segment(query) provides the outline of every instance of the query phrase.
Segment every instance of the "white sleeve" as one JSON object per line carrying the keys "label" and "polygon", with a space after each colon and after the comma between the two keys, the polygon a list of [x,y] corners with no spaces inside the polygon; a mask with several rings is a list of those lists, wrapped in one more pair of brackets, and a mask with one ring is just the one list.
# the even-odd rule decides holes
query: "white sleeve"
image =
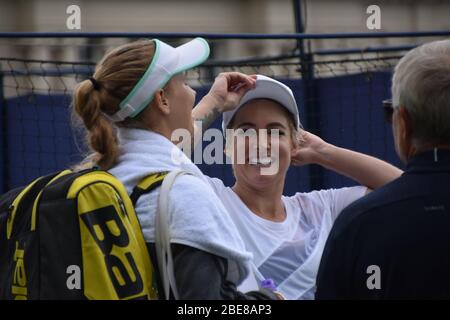
{"label": "white sleeve", "polygon": [[330,189],[325,191],[328,192],[329,201],[331,212],[332,219],[334,222],[339,215],[348,205],[357,200],[365,195],[367,191],[367,187],[363,186],[356,186],[354,187],[347,187],[336,189]]}
{"label": "white sleeve", "polygon": [[328,216],[331,220],[332,224],[346,206],[365,195],[368,187],[362,186],[356,186],[354,187],[347,187],[336,189],[328,189],[306,193],[298,193],[293,197],[301,207],[304,215],[312,224],[320,224],[324,215]]}

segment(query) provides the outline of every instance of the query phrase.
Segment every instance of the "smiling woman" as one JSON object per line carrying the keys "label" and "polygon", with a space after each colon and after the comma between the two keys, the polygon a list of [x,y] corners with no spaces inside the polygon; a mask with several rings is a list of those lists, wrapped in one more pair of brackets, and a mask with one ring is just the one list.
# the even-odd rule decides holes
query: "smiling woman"
{"label": "smiling woman", "polygon": [[[326,239],[336,218],[345,207],[362,196],[371,188],[376,188],[398,177],[402,173],[398,169],[380,160],[355,152],[330,145],[318,137],[304,130],[300,124],[297,105],[292,92],[287,86],[273,79],[258,74],[255,89],[248,92],[236,107],[223,114],[223,130],[240,130],[245,133],[252,131],[256,139],[246,139],[238,141],[236,135],[227,136],[227,154],[234,158],[233,169],[236,181],[233,187],[226,187],[221,180],[209,177],[209,182],[229,213],[246,244],[246,248],[253,253],[253,279],[247,279],[246,283],[263,283],[270,279],[274,282],[278,291],[288,299],[313,299],[315,292],[315,280]],[[350,177],[358,182],[363,186],[298,193],[290,197],[282,196],[287,172],[290,165],[302,165],[315,163]],[[269,165],[275,165],[279,169],[268,175],[261,172]],[[262,131],[268,133],[275,129],[279,134],[271,135],[270,141],[259,135]],[[246,156],[242,164],[236,158],[243,149]]]}
{"label": "smiling woman", "polygon": [[[292,149],[297,145],[292,138],[297,136],[297,132],[291,118],[278,103],[272,100],[264,99],[255,99],[246,103],[230,122],[228,127],[237,131],[241,130],[245,132],[258,132],[258,135],[254,134],[254,138],[245,140],[233,137],[227,140],[227,152],[233,160],[233,169],[236,177],[245,177],[253,172],[259,176],[285,174],[290,162],[290,154],[288,150]],[[236,157],[242,154],[246,155],[245,164]],[[271,184],[273,179],[265,179]],[[256,106],[259,112],[254,112]],[[266,138],[270,135],[270,141]],[[241,169],[243,172],[236,172]]]}

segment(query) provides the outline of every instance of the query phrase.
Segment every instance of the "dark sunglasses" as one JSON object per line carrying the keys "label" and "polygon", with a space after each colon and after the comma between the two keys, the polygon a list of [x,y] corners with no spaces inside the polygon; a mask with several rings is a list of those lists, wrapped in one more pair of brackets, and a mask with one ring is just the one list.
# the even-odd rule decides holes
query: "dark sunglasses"
{"label": "dark sunglasses", "polygon": [[389,123],[392,123],[392,119],[394,111],[394,109],[392,103],[392,99],[382,100],[383,106],[384,116],[385,120]]}

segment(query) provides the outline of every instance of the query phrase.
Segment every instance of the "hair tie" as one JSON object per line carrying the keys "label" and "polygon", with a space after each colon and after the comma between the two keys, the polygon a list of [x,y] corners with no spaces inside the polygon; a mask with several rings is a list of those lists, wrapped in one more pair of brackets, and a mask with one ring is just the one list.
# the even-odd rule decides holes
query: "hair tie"
{"label": "hair tie", "polygon": [[89,78],[89,79],[91,82],[95,90],[99,90],[100,89],[100,85],[96,79],[92,77]]}

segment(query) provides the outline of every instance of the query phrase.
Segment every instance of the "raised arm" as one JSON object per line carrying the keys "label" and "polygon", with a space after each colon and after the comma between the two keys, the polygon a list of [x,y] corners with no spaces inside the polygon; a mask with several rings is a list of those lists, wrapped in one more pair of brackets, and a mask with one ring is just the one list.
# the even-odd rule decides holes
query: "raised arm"
{"label": "raised arm", "polygon": [[300,146],[293,152],[291,160],[293,165],[317,164],[346,176],[371,189],[375,189],[397,178],[402,174],[403,171],[386,162],[371,156],[357,152],[335,146],[324,141],[320,138],[308,132],[304,131],[300,135]]}
{"label": "raised arm", "polygon": [[[218,74],[209,92],[201,100],[192,111],[192,116],[194,123],[194,129],[197,133],[200,129],[206,130],[222,112],[230,110],[234,108],[238,105],[240,100],[247,91],[253,89],[256,83],[255,76],[251,76],[236,72],[226,72]],[[201,128],[197,125],[200,121],[202,125]],[[196,144],[198,140],[193,143]],[[201,135],[195,135],[200,137]]]}

